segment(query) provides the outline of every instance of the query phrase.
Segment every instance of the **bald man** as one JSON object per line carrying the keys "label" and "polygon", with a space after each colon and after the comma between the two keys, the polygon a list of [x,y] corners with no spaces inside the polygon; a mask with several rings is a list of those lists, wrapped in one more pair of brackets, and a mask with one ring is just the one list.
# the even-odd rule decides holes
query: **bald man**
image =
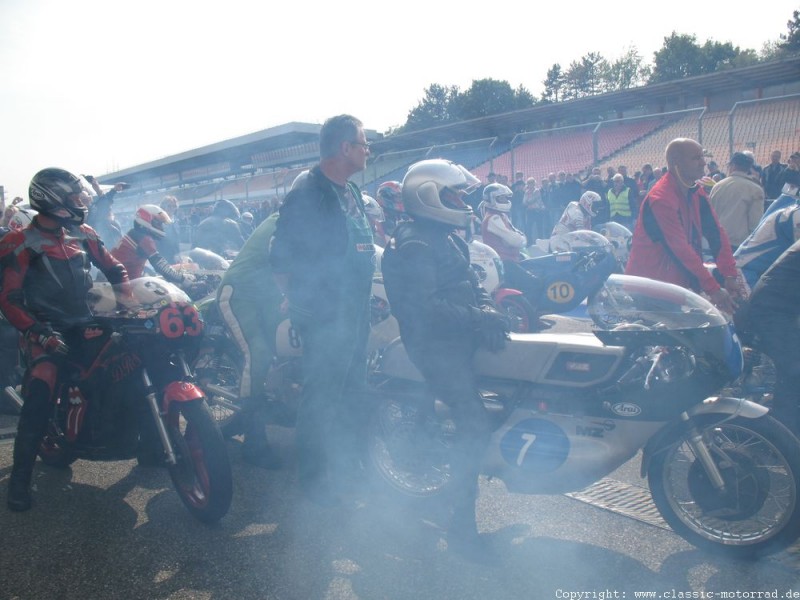
{"label": "bald man", "polygon": [[[669,143],[666,149],[668,172],[655,183],[644,200],[635,226],[626,274],[648,277],[675,284],[706,294],[717,307],[731,315],[735,309],[736,300],[743,294],[727,234],[720,225],[703,187],[695,184],[704,174],[706,163],[701,145],[692,139],[678,138]],[[707,242],[719,270],[725,278],[725,288],[721,287],[703,264],[702,239]]]}

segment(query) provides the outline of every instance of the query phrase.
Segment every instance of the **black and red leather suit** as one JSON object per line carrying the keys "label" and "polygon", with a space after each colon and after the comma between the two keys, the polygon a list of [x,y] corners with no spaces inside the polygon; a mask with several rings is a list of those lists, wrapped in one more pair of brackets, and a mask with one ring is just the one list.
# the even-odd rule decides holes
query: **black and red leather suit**
{"label": "black and red leather suit", "polygon": [[27,228],[9,233],[0,240],[0,309],[11,324],[24,334],[22,342],[27,367],[23,384],[22,394],[25,401],[20,416],[17,436],[43,436],[58,374],[57,364],[42,343],[43,338],[91,314],[87,301],[87,292],[92,286],[90,270],[92,264],[102,271],[110,283],[119,283],[128,280],[126,270],[108,251],[92,228],[84,224],[68,229],[59,226],[53,229],[45,229],[36,217]]}

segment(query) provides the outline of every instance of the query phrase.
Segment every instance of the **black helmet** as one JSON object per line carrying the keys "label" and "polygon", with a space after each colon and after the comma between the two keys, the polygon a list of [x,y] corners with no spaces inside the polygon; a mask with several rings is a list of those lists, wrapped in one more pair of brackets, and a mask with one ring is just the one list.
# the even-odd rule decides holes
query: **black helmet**
{"label": "black helmet", "polygon": [[240,214],[238,208],[230,200],[220,199],[213,205],[212,214],[237,221],[240,221]]}
{"label": "black helmet", "polygon": [[77,202],[71,196],[86,193],[80,179],[68,171],[57,168],[48,168],[40,171],[32,178],[29,187],[29,194],[30,204],[32,208],[42,214],[56,219],[66,224],[81,224],[85,220],[88,210],[81,198]]}

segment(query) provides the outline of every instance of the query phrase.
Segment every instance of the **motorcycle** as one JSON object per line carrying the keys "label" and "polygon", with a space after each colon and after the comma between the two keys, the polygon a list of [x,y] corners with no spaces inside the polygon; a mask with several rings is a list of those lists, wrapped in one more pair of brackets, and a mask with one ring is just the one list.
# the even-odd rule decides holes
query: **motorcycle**
{"label": "motorcycle", "polygon": [[469,247],[471,266],[483,288],[490,294],[497,308],[508,317],[512,331],[521,332],[530,331],[538,317],[535,309],[521,291],[506,287],[503,282],[504,276],[504,267],[502,261],[496,251],[488,245],[473,238],[469,243]]}
{"label": "motorcycle", "polygon": [[592,227],[594,231],[604,236],[611,244],[613,253],[617,261],[618,269],[618,273],[624,273],[627,262],[629,257],[633,234],[630,229],[619,223],[613,221],[609,221]]}
{"label": "motorcycle", "polygon": [[38,454],[45,464],[64,468],[78,459],[97,461],[127,460],[137,456],[146,438],[150,443],[144,450],[161,456],[182,502],[193,516],[203,522],[216,522],[228,512],[232,496],[232,476],[224,440],[210,413],[202,390],[195,384],[186,359],[202,339],[203,323],[187,295],[173,284],[157,278],[143,277],[130,282],[127,290],[105,283],[96,283],[89,293],[92,319],[73,324],[63,332],[67,345],[78,350],[64,357],[57,385],[59,395]]}
{"label": "motorcycle", "polygon": [[562,314],[574,311],[599,290],[609,275],[618,271],[618,267],[612,244],[602,235],[590,230],[579,230],[555,236],[547,240],[537,240],[536,244],[525,249],[523,254],[530,257],[520,262],[520,266],[535,276],[542,284],[536,297],[524,296],[535,310],[536,318],[527,331],[533,331],[535,322],[541,316],[549,314]]}
{"label": "motorcycle", "polygon": [[[557,299],[541,303],[545,308],[536,310],[519,291],[502,286],[503,264],[496,252],[486,244],[474,239],[469,243],[471,264],[484,288],[490,293],[499,309],[509,316],[513,331],[522,332],[530,331],[540,314],[563,312],[579,304],[585,295],[576,297],[576,289],[582,290],[577,294],[587,294],[595,289],[587,287],[587,273],[599,278],[601,272],[594,264],[594,254],[588,253],[584,258],[585,262],[578,266],[576,253],[563,253],[564,262],[569,268],[563,276],[555,270],[539,276],[551,284],[544,289]],[[212,412],[224,435],[230,437],[238,432],[233,416],[240,410],[238,392],[244,359],[217,309],[215,297],[210,296],[196,304],[206,325],[203,345],[191,367],[199,384],[207,395]],[[293,426],[302,389],[302,341],[286,317],[279,323],[275,335],[276,356],[272,358],[264,392],[272,422],[283,425]],[[375,358],[399,337],[399,327],[391,311],[384,288],[380,264],[383,250],[378,247],[376,271],[373,279],[371,301],[371,326],[368,348],[372,367]],[[592,280],[592,286],[600,286]]]}
{"label": "motorcycle", "polygon": [[[613,274],[590,300],[588,310],[594,324],[593,332],[513,334],[501,353],[477,352],[475,366],[483,401],[494,427],[482,467],[483,474],[503,480],[510,492],[529,494],[558,494],[580,490],[614,471],[642,450],[641,474],[647,481],[656,507],[673,530],[694,545],[739,557],[760,556],[784,549],[800,536],[800,442],[760,404],[713,394],[742,371],[742,350],[730,323],[712,304],[694,293],[674,285],[643,278]],[[455,426],[445,405],[431,395],[398,339],[383,352],[370,377],[375,409],[368,432],[368,459],[382,488],[406,500],[426,501],[447,493],[452,478],[450,468]]]}

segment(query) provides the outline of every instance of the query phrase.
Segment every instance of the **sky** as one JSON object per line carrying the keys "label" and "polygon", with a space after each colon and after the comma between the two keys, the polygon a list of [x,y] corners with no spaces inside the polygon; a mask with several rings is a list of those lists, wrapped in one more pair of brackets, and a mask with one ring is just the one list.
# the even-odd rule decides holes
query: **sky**
{"label": "sky", "polygon": [[523,86],[538,97],[549,67],[558,62],[563,68],[592,51],[613,62],[634,46],[648,63],[670,33],[695,35],[700,45],[708,39],[758,51],[788,31],[787,23],[800,7],[798,0],[769,0],[743,11],[729,0],[614,1],[530,2],[495,0],[489,3],[410,0],[399,2],[340,0],[333,2],[285,2],[166,0],[0,0],[0,181],[9,202],[15,196],[27,197],[28,180],[40,169],[53,166],[96,176],[290,122],[322,123],[328,116],[351,113],[379,133],[402,124],[432,83],[468,89],[473,80],[492,78]]}

